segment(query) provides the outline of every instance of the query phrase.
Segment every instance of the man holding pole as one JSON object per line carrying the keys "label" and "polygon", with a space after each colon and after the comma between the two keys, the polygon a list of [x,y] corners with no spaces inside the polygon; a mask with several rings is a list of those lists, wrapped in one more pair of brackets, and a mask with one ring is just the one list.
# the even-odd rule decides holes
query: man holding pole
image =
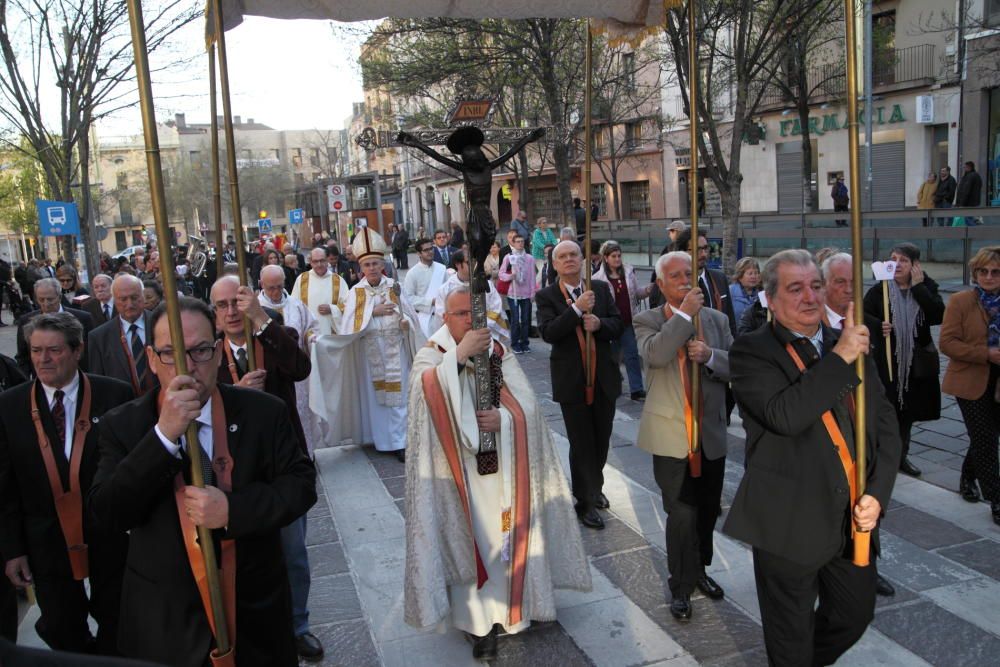
{"label": "man holding pole", "polygon": [[[840,336],[824,324],[823,281],[812,257],[805,250],[785,250],[774,255],[763,268],[763,284],[774,322],[736,340],[729,355],[733,389],[743,417],[748,443],[745,472],[723,531],[751,545],[766,648],[771,665],[831,665],[861,637],[874,615],[877,573],[869,557],[878,551],[877,523],[891,495],[901,447],[894,414],[877,379],[874,363],[868,359],[863,397],[872,417],[865,426],[867,457],[865,493],[857,497],[853,390],[860,384],[854,362],[869,351],[869,332],[865,326],[854,324],[854,309],[848,307]],[[850,557],[856,544],[866,544],[868,531],[873,532],[870,552]]]}
{"label": "man holding pole", "polygon": [[[283,400],[260,392],[216,383],[223,349],[215,336],[215,317],[210,307],[195,299],[180,297],[178,303],[189,374],[177,375],[165,303],[153,312],[147,358],[162,387],[107,414],[101,430],[101,457],[88,505],[102,526],[131,533],[123,588],[118,646],[124,655],[175,665],[203,667],[219,633],[208,610],[210,594],[209,574],[195,535],[195,526],[210,528],[221,568],[221,593],[230,642],[239,666],[295,666],[297,661],[287,573],[284,566],[280,529],[308,511],[316,499],[314,467],[302,451]],[[191,485],[186,431],[196,422],[205,487]]]}

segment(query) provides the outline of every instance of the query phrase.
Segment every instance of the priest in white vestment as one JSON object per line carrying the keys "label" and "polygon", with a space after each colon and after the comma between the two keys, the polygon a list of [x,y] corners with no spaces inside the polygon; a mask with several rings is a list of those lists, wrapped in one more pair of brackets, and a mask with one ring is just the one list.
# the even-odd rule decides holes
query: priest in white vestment
{"label": "priest in white vestment", "polygon": [[436,326],[432,325],[434,313],[434,300],[447,276],[447,271],[444,265],[434,261],[433,244],[427,239],[418,239],[415,245],[419,262],[408,270],[402,285],[402,293],[416,311],[425,337],[433,333],[440,325]]}
{"label": "priest in white vestment", "polygon": [[[318,334],[318,322],[307,306],[300,300],[292,299],[284,289],[285,274],[281,266],[270,265],[262,268],[260,278],[261,290],[257,297],[263,307],[272,309],[281,315],[285,326],[296,329],[301,347],[311,356],[311,348]],[[295,383],[296,403],[309,452],[324,446],[328,428],[327,422],[310,408],[310,379]]]}
{"label": "priest in white vestment", "polygon": [[[556,618],[555,588],[590,590],[591,578],[566,478],[561,468],[544,415],[540,410],[530,383],[508,347],[492,340],[489,329],[472,330],[471,296],[467,287],[460,286],[446,298],[445,323],[416,355],[410,380],[406,482],[407,549],[404,594],[404,618],[411,626],[430,629],[449,624],[471,636],[474,658],[488,661],[496,656],[497,633],[501,627],[510,635],[526,629],[532,621],[550,621]],[[476,411],[473,355],[491,348],[502,369],[502,385],[495,399],[500,408]],[[498,472],[482,475],[476,470],[480,428],[497,433]]]}
{"label": "priest in white vestment", "polygon": [[[434,315],[431,321],[430,335],[436,332],[443,324],[446,296],[460,287],[470,287],[470,264],[466,258],[464,251],[459,250],[452,254],[452,262],[455,268],[447,270],[447,278],[437,291],[433,301]],[[490,280],[490,292],[486,294],[486,299],[488,327],[503,344],[510,345],[510,333],[500,294],[497,290],[494,283]]]}
{"label": "priest in white vestment", "polygon": [[325,418],[330,427],[329,444],[336,445],[348,440],[356,444],[373,443],[379,451],[394,452],[400,460],[405,460],[406,401],[408,376],[413,356],[425,339],[420,330],[416,313],[402,294],[398,283],[382,274],[386,244],[378,233],[364,226],[356,235],[352,247],[360,265],[363,278],[347,293],[337,335],[320,336],[313,351],[314,370],[310,406]]}
{"label": "priest in white vestment", "polygon": [[311,269],[299,275],[296,280],[289,296],[305,304],[317,320],[319,334],[329,334],[336,333],[348,290],[346,283],[341,276],[331,269],[325,248],[314,248],[310,253]]}

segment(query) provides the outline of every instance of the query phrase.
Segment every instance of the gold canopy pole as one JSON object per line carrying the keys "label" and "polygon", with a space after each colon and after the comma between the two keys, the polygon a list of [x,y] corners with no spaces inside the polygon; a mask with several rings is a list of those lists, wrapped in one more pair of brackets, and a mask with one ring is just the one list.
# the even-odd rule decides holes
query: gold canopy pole
{"label": "gold canopy pole", "polygon": [[[177,375],[187,375],[187,355],[177,296],[174,260],[169,244],[171,232],[168,222],[160,153],[151,84],[141,0],[127,0],[142,116],[151,201],[157,237],[160,244],[160,257],[164,296]],[[210,600],[216,629],[217,652],[221,656],[231,651],[214,545],[210,529],[200,525],[197,530],[199,543],[204,560]],[[191,422],[186,433],[188,454],[191,462],[191,480],[193,487],[204,488],[197,423]]]}
{"label": "gold canopy pole", "polygon": [[[858,68],[855,0],[845,0],[846,34],[848,131],[850,180],[849,184],[851,201],[855,203],[850,209],[853,270],[853,298],[854,318],[855,324],[864,324],[863,299],[863,250],[858,136]],[[856,479],[857,499],[865,494],[866,472],[866,432],[865,371],[866,355],[861,354],[856,361],[856,372],[861,381],[855,392],[855,421]],[[870,549],[870,533],[857,531],[854,536],[854,565],[868,566]]]}
{"label": "gold canopy pole", "polygon": [[[590,198],[593,149],[592,124],[592,111],[593,79],[592,74],[593,40],[589,18],[586,24],[585,78],[584,121],[585,140],[584,145],[584,161],[581,182],[581,199],[585,201],[585,210],[584,271],[585,291],[591,290],[592,265],[590,254],[592,234],[591,225],[591,203],[585,200]],[[596,371],[593,361],[594,340],[592,331],[585,331],[586,360],[586,394],[589,400],[594,393]]]}
{"label": "gold canopy pole", "polygon": [[[221,91],[227,151],[227,163],[231,200],[231,209],[233,220],[239,278],[241,286],[246,286],[248,279],[246,260],[246,247],[242,222],[242,217],[235,149],[235,141],[232,119],[227,56],[221,4],[220,0],[213,0],[215,26],[221,84]],[[257,368],[250,320],[244,317],[244,326],[247,343],[246,347],[248,367],[251,371]]]}
{"label": "gold canopy pole", "polygon": [[211,122],[210,120],[211,137],[213,200],[213,212],[215,219],[216,241],[216,255],[217,277],[222,277],[224,269],[223,247],[225,247],[222,214],[219,151],[216,82],[216,45],[214,41],[209,48],[210,104]]}
{"label": "gold canopy pole", "polygon": [[[697,100],[700,75],[696,31],[696,15],[695,0],[688,0],[688,74],[689,96],[690,142],[690,159],[689,184],[691,231],[689,246],[691,255],[692,287],[697,286],[699,273],[698,256],[698,138],[699,130]],[[692,414],[692,425],[690,431],[689,453],[693,455],[699,450],[701,402],[700,389],[700,364],[692,361],[690,377]],[[700,316],[695,323],[700,336]],[[709,278],[706,273],[706,283]]]}

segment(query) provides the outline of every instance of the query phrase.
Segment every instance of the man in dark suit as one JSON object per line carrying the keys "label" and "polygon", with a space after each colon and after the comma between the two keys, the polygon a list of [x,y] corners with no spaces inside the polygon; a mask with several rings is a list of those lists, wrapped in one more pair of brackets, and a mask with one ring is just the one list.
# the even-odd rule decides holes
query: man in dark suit
{"label": "man in dark suit", "polygon": [[149,333],[149,312],[144,310],[143,283],[137,277],[120,273],[115,279],[112,286],[116,315],[109,321],[92,331],[88,340],[90,350],[88,358],[91,372],[110,377],[129,383],[137,395],[143,395],[155,385],[156,377],[149,371],[145,348]]}
{"label": "man in dark suit", "polygon": [[92,297],[80,303],[80,309],[90,313],[96,328],[100,326],[114,317],[115,313],[111,288],[112,284],[112,278],[105,274],[99,274],[91,280],[92,292]]}
{"label": "man in dark suit", "polygon": [[[264,391],[285,402],[302,452],[308,457],[308,450],[296,400],[295,383],[307,379],[311,371],[311,359],[299,344],[297,332],[272,319],[249,287],[241,287],[236,277],[223,277],[212,286],[211,303],[215,311],[216,329],[223,334],[223,353],[220,357],[218,382]],[[291,589],[296,648],[300,656],[311,661],[321,660],[324,653],[322,645],[310,629],[308,603],[311,580],[306,542],[306,515],[304,514],[282,529],[282,541]],[[249,319],[256,353],[256,370],[248,370],[246,353],[247,343],[244,326],[245,319]]]}
{"label": "man in dark suit", "polygon": [[19,370],[27,377],[33,377],[34,373],[32,368],[28,344],[23,334],[25,324],[32,319],[40,314],[66,312],[77,318],[83,327],[84,333],[84,352],[80,362],[80,367],[86,371],[88,356],[86,350],[87,339],[93,327],[93,320],[89,313],[73,308],[63,307],[61,300],[61,286],[56,278],[44,278],[34,283],[34,297],[39,306],[39,310],[28,313],[17,320],[17,351],[16,358]]}
{"label": "man in dark suit", "polygon": [[407,230],[401,225],[397,225],[391,239],[391,244],[392,252],[396,260],[396,265],[398,269],[408,269],[408,256],[409,236]]}
{"label": "man in dark suit", "polygon": [[850,308],[840,336],[824,325],[823,283],[813,259],[805,250],[786,250],[772,256],[763,270],[763,284],[775,322],[737,339],[730,351],[731,379],[747,435],[746,470],[724,527],[726,533],[751,545],[766,648],[771,665],[832,664],[861,637],[874,615],[876,584],[874,557],[878,550],[877,532],[872,535],[872,563],[861,567],[851,562],[854,538],[852,529],[875,532],[884,507],[888,505],[899,461],[901,444],[894,411],[885,396],[873,362],[867,359],[864,387],[868,418],[864,435],[868,450],[865,493],[854,499],[855,436],[852,393],[859,383],[853,363],[871,347],[867,327],[854,324]]}
{"label": "man in dark suit", "polygon": [[[590,290],[584,291],[581,270],[583,258],[578,243],[563,240],[552,250],[551,257],[559,277],[557,282],[536,293],[537,320],[542,339],[551,345],[550,362],[553,400],[560,404],[570,444],[571,483],[578,515],[585,526],[596,529],[604,528],[604,521],[596,509],[606,509],[610,506],[603,492],[603,468],[607,459],[616,399],[620,395],[622,381],[619,368],[611,352],[610,342],[622,336],[623,324],[607,283],[594,280]],[[584,332],[592,332],[596,352],[595,379],[592,395],[587,390],[583,358]]]}
{"label": "man in dark suit", "polygon": [[449,233],[444,230],[437,230],[434,236],[434,261],[443,264],[447,267],[450,266],[451,255],[460,248],[449,246]]}
{"label": "man in dark suit", "polygon": [[[211,528],[223,571],[220,579],[225,582],[235,568],[235,658],[240,667],[297,665],[287,577],[278,530],[306,512],[315,501],[315,468],[302,453],[284,402],[262,392],[216,384],[222,350],[215,336],[214,312],[204,302],[182,297],[179,302],[189,375],[176,374],[169,325],[163,304],[154,311],[151,321],[153,336],[146,357],[162,386],[108,414],[101,432],[101,460],[88,505],[102,524],[131,533],[122,601],[119,647],[124,655],[181,666],[202,667],[215,644],[193,571],[205,568],[200,552],[187,553],[183,534],[194,540],[194,526]],[[203,460],[210,463],[205,489],[188,486],[187,427],[196,421]],[[235,566],[227,555],[235,546]]]}
{"label": "man in dark suit", "polygon": [[[80,373],[79,362],[83,348],[83,326],[68,313],[42,314],[25,325],[37,378],[0,395],[0,550],[4,554],[6,576],[18,588],[34,585],[41,616],[36,625],[39,636],[53,649],[115,656],[119,605],[127,541],[126,533],[100,525],[83,509],[84,498],[91,486],[99,461],[98,440],[101,418],[109,410],[134,398],[129,386],[116,380]],[[96,644],[88,626],[88,613],[99,623]],[[89,600],[82,580],[89,576]]]}

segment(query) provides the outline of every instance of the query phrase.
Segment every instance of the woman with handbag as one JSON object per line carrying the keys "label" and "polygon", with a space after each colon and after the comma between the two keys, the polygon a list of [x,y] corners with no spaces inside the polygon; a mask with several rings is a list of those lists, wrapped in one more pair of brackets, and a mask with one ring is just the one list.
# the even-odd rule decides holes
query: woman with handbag
{"label": "woman with handbag", "polygon": [[949,359],[942,387],[944,392],[955,396],[965,423],[970,443],[962,468],[959,491],[968,502],[978,502],[980,496],[976,486],[977,481],[985,499],[990,502],[993,521],[1000,525],[1000,477],[998,473],[998,440],[1000,436],[1000,339],[1000,245],[981,248],[969,264],[975,288],[952,295],[945,313],[940,335],[941,350]]}
{"label": "woman with handbag", "polygon": [[891,259],[897,263],[893,281],[888,281],[890,316],[887,322],[884,318],[882,286],[878,283],[869,290],[864,299],[864,311],[882,323],[881,334],[889,338],[894,357],[891,380],[886,375],[881,378],[886,391],[896,410],[903,447],[899,470],[916,478],[922,472],[907,459],[912,425],[918,421],[932,421],[940,418],[941,404],[941,391],[939,381],[939,357],[931,336],[930,328],[942,322],[944,307],[936,282],[924,274],[919,262],[920,250],[912,243],[901,243],[891,249]]}

